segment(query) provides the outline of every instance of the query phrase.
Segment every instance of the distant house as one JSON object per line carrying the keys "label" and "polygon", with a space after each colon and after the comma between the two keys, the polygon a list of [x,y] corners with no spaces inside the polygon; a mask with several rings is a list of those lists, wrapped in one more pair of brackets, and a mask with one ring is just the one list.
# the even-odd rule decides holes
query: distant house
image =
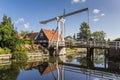
{"label": "distant house", "polygon": [[35,43],[38,44],[42,45],[44,47],[48,47],[49,43],[50,45],[51,39],[53,41],[57,41],[58,37],[58,32],[53,31],[55,30],[42,29],[41,29],[38,35],[35,40]]}
{"label": "distant house", "polygon": [[24,36],[24,38],[29,38],[33,40],[34,40],[35,45],[36,44],[39,44],[43,46],[44,47],[48,47],[48,45],[49,45],[51,41],[55,41],[56,42],[58,38],[58,32],[55,32],[55,30],[41,29],[40,32],[35,32],[29,33]]}
{"label": "distant house", "polygon": [[40,32],[31,32],[33,33],[28,33],[22,38],[29,38],[33,40],[34,41],[39,33]]}

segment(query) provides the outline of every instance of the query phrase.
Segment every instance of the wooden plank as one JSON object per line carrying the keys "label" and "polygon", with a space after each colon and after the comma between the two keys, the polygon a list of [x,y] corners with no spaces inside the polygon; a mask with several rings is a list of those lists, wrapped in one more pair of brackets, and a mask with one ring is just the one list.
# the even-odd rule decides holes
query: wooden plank
{"label": "wooden plank", "polygon": [[12,54],[1,54],[0,57],[0,59],[10,59],[12,56]]}

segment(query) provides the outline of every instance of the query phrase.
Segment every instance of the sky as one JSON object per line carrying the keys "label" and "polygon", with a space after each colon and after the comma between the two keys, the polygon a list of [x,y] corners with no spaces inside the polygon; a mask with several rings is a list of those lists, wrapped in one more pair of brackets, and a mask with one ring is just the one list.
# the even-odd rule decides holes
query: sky
{"label": "sky", "polygon": [[56,29],[57,23],[56,21],[50,22],[47,24],[46,25],[40,24],[40,21],[47,20],[56,17],[60,15],[63,15],[65,8],[65,13],[67,13],[71,12],[85,8],[89,8],[89,17],[88,15],[88,11],[82,12],[78,14],[73,15],[65,18],[65,36],[71,35],[72,36],[80,31],[79,29],[82,22],[86,22],[89,24],[91,32],[100,31],[104,31],[106,34],[106,39],[111,38],[109,39],[113,40],[116,38],[120,37],[120,4],[120,0],[0,0],[0,23],[2,20],[3,15],[6,15],[11,18],[15,28],[16,28],[18,32],[22,31],[27,31],[31,32],[31,31],[35,32],[39,32],[41,28],[52,29]]}

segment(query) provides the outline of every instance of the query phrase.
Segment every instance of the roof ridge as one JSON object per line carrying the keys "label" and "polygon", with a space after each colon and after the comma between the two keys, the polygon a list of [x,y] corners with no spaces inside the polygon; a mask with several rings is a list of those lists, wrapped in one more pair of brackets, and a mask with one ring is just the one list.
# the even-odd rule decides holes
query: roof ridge
{"label": "roof ridge", "polygon": [[53,30],[45,29],[42,28],[43,32],[44,32],[48,39],[49,40],[51,40],[52,36],[55,38],[53,38],[53,40],[57,40],[58,35],[57,34],[59,33],[55,33],[55,35],[53,36]]}

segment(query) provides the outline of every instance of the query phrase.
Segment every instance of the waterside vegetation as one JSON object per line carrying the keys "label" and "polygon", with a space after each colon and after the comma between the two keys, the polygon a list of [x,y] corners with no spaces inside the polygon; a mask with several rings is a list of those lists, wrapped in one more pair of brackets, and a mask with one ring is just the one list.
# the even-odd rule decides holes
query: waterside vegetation
{"label": "waterside vegetation", "polygon": [[35,52],[39,51],[38,48],[39,46],[34,44],[33,40],[32,40],[28,38],[24,39],[20,37],[20,35],[15,28],[13,23],[10,17],[8,17],[5,15],[4,14],[2,21],[0,23],[0,54],[11,54],[12,56],[12,60],[13,58],[17,60],[17,61],[27,59],[26,57],[26,53],[32,52],[33,51],[37,51]]}

